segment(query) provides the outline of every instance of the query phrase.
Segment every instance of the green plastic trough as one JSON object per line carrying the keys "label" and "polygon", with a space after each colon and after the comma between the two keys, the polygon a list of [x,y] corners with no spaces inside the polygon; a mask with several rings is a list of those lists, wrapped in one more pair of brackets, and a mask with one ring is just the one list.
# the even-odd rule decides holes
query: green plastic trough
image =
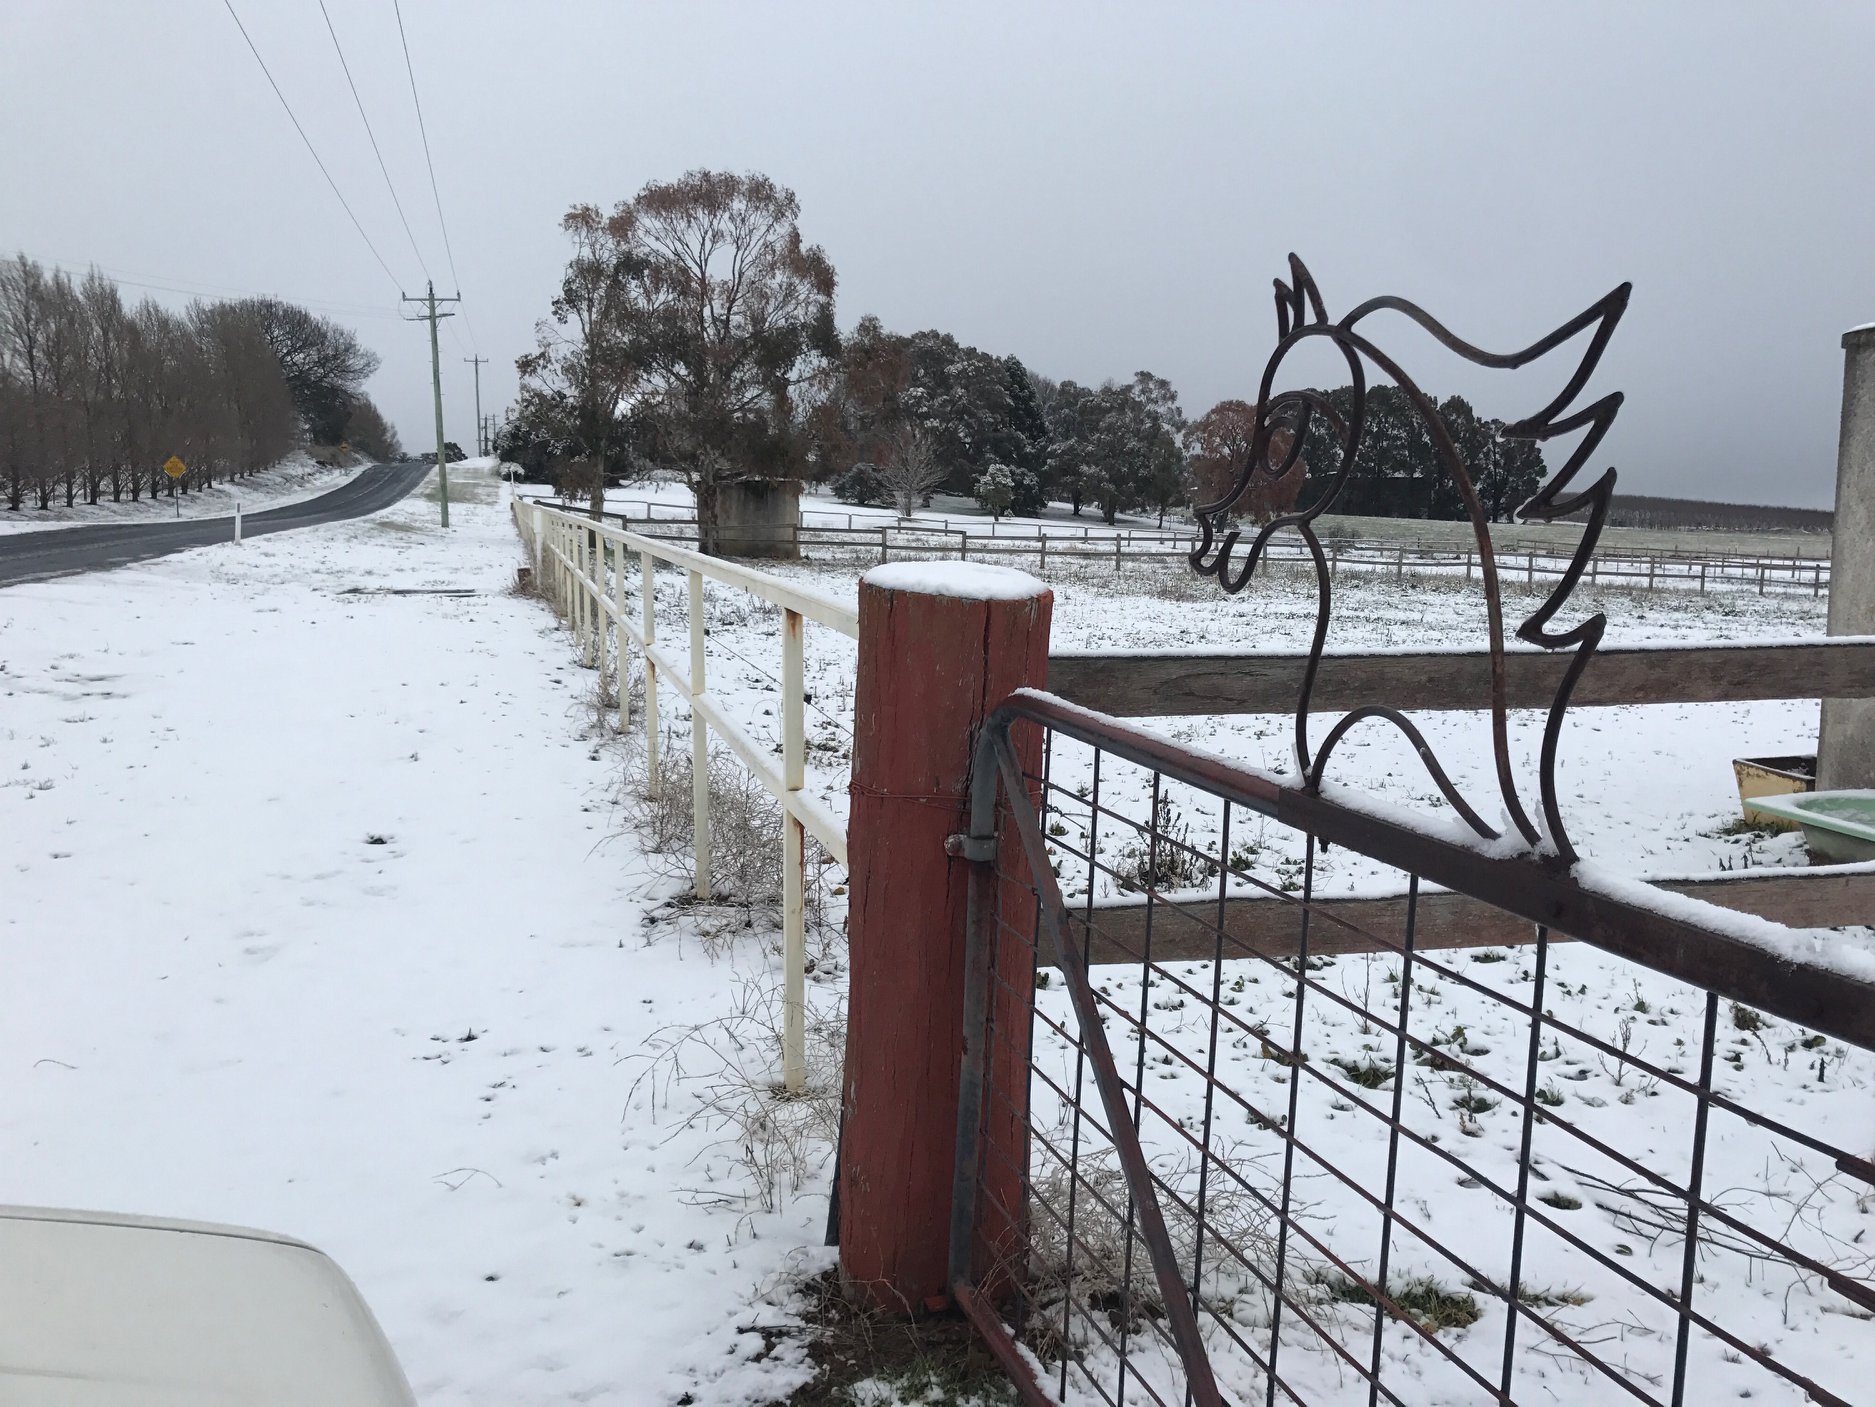
{"label": "green plastic trough", "polygon": [[1875,859],[1875,790],[1834,790],[1752,798],[1752,808],[1798,823],[1811,850],[1829,861],[1851,862]]}

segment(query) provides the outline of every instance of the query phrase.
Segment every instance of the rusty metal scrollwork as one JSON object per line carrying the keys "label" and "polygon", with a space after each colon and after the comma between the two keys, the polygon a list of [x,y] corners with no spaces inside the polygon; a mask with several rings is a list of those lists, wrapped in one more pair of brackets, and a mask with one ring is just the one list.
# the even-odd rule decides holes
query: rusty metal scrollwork
{"label": "rusty metal scrollwork", "polygon": [[[1573,690],[1604,634],[1607,618],[1599,612],[1568,628],[1551,629],[1586,569],[1607,514],[1617,474],[1612,466],[1581,490],[1571,486],[1609,428],[1623,400],[1618,391],[1571,410],[1594,371],[1628,302],[1632,285],[1624,283],[1572,319],[1519,352],[1492,353],[1463,340],[1415,304],[1393,296],[1373,298],[1331,322],[1318,288],[1299,258],[1290,255],[1290,281],[1275,280],[1278,343],[1261,376],[1249,463],[1224,498],[1196,509],[1202,535],[1189,560],[1198,573],[1215,577],[1228,594],[1249,585],[1274,534],[1289,528],[1299,533],[1314,562],[1318,591],[1316,625],[1295,715],[1295,750],[1299,770],[1311,789],[1319,788],[1334,748],[1352,727],[1369,718],[1384,719],[1401,731],[1418,752],[1442,795],[1478,836],[1495,840],[1499,833],[1458,790],[1411,719],[1379,702],[1349,711],[1313,749],[1309,737],[1311,698],[1331,619],[1332,587],[1329,564],[1313,525],[1333,507],[1353,472],[1363,435],[1370,365],[1407,395],[1425,428],[1441,468],[1457,490],[1475,533],[1488,618],[1493,752],[1503,812],[1526,843],[1571,864],[1577,858],[1557,805],[1555,764],[1562,725]],[[1516,638],[1549,651],[1574,651],[1549,709],[1540,753],[1538,782],[1541,825],[1532,820],[1513,770],[1508,742],[1503,607],[1489,523],[1471,471],[1435,405],[1396,361],[1369,338],[1363,323],[1382,311],[1398,312],[1465,360],[1490,369],[1514,369],[1533,363],[1586,331],[1589,341],[1563,389],[1540,410],[1504,428],[1505,437],[1541,441],[1583,431],[1569,457],[1516,513],[1520,519],[1548,522],[1587,509],[1587,520],[1569,565],[1553,590],[1516,629]],[[1228,525],[1228,515],[1258,474],[1285,476],[1308,450],[1313,435],[1331,434],[1340,459],[1314,502],[1264,524],[1239,555],[1241,533]],[[1318,390],[1275,388],[1277,376],[1290,352],[1310,339],[1325,339],[1343,355],[1352,391],[1352,413],[1344,417]]]}

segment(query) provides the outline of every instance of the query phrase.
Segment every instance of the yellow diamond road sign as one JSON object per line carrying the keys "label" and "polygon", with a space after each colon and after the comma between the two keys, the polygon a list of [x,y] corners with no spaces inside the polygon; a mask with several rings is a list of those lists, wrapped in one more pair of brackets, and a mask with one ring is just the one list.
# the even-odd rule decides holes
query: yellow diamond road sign
{"label": "yellow diamond road sign", "polygon": [[179,479],[187,472],[185,464],[177,457],[172,455],[162,467],[164,472],[173,479]]}

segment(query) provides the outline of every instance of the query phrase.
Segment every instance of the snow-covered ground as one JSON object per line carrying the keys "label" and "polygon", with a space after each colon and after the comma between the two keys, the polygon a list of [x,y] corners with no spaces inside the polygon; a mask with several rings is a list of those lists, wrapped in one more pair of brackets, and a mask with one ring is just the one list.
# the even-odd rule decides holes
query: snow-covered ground
{"label": "snow-covered ground", "polygon": [[[1576,709],[1565,730],[1559,772],[1566,819],[1580,851],[1636,875],[1704,872],[1731,865],[1804,863],[1797,839],[1740,832],[1732,759],[1814,751],[1818,704],[1802,700]],[[1315,622],[1313,581],[1281,576],[1232,597],[1175,566],[1114,575],[1101,568],[1054,574],[1054,649],[1305,649]],[[1800,596],[1598,593],[1583,589],[1575,599],[1582,615],[1600,607],[1610,615],[1609,643],[1779,639],[1822,635],[1826,605]],[[1482,606],[1475,589],[1424,583],[1405,591],[1388,577],[1349,576],[1339,582],[1329,648],[1476,647],[1484,642]],[[777,613],[739,592],[711,585],[708,589],[712,691],[760,737],[775,734],[780,673]],[[811,623],[808,629],[810,784],[843,814],[854,661],[852,642]],[[1396,805],[1435,809],[1443,805],[1414,752],[1397,733],[1377,722],[1354,730],[1337,751],[1330,775]],[[1286,714],[1160,720],[1154,725],[1172,737],[1278,771],[1292,769],[1293,722]],[[1457,785],[1491,819],[1498,814],[1486,714],[1434,713],[1417,718]],[[803,563],[779,565],[778,573],[856,601],[859,566]],[[1543,715],[1520,710],[1511,716],[1511,747],[1528,796],[1532,796]],[[1375,868],[1337,851],[1318,877],[1329,893],[1351,889]],[[673,574],[658,585],[662,631],[672,639],[685,623],[684,583]],[[1506,617],[1520,620],[1539,599],[1511,586],[1507,593]],[[1069,748],[1058,762],[1058,777],[1072,786],[1079,763]],[[1311,725],[1318,742],[1340,715],[1324,712]],[[1146,796],[1121,789],[1112,799],[1144,810]],[[1300,838],[1272,836],[1272,844],[1300,853]]]}
{"label": "snow-covered ground", "polygon": [[[1799,838],[1741,829],[1731,759],[1813,750],[1817,704],[1805,701],[1576,709],[1563,737],[1563,814],[1582,853],[1626,875],[1674,875],[1807,862]],[[1303,649],[1315,623],[1312,582],[1278,576],[1232,599],[1176,570],[1112,574],[1102,569],[1053,574],[1056,649]],[[1858,1157],[1875,1153],[1875,1057],[1770,1019],[1752,1027],[1723,1013],[1718,1084],[1733,1098],[1826,1139],[1843,1139]],[[1866,1280],[1872,1265],[1857,1247],[1871,1203],[1866,1189],[1816,1156],[1731,1119],[1717,1121],[1709,1175],[1735,1216],[1785,1228],[1794,1242]],[[1713,1251],[1701,1282],[1701,1309],[1827,1383],[1853,1382],[1863,1322],[1814,1282],[1752,1261],[1729,1242]],[[1702,998],[1682,986],[1580,945],[1558,945],[1544,1006],[1557,1018],[1684,1073],[1697,1045]],[[1544,1094],[1611,1147],[1652,1150],[1668,1176],[1682,1177],[1691,1134],[1689,1101],[1571,1038],[1545,1041]],[[1556,1321],[1642,1376],[1672,1373],[1671,1313],[1629,1302],[1618,1279],[1537,1227],[1527,1249],[1528,1278]],[[1805,638],[1823,633],[1824,606],[1799,598],[1581,591],[1568,618],[1608,611],[1611,643]],[[1646,1232],[1648,1209],[1593,1181],[1624,1182],[1622,1168],[1548,1131],[1536,1138],[1536,1177],[1558,1183],[1554,1217],[1659,1285],[1677,1284],[1678,1243]],[[1483,639],[1482,605],[1463,585],[1347,577],[1338,584],[1333,649],[1472,647]],[[730,588],[707,589],[711,692],[759,738],[773,735],[779,685],[776,614]],[[1401,1160],[1402,1200],[1472,1263],[1502,1277],[1510,1213],[1435,1159],[1410,1152]],[[1510,1186],[1517,1160],[1515,1111],[1437,1065],[1412,1069],[1411,1120],[1430,1138],[1462,1133],[1485,1175]],[[1424,970],[1418,979],[1422,1039],[1459,1029],[1459,1048],[1493,1079],[1520,1088],[1529,1033],[1507,1006]],[[810,782],[835,810],[843,809],[853,678],[853,646],[834,632],[809,626]],[[1443,806],[1412,749],[1392,730],[1373,723],[1348,736],[1330,775],[1386,804],[1437,813]],[[1309,1083],[1298,1107],[1314,1148],[1377,1190],[1385,1135],[1341,1096]],[[1293,770],[1288,716],[1159,720],[1168,735],[1281,772]],[[1360,1198],[1305,1159],[1302,1173],[1317,1232],[1350,1264],[1372,1271],[1379,1226]],[[1418,719],[1461,790],[1495,818],[1494,781],[1485,715],[1431,714]],[[1469,1385],[1406,1329],[1388,1331],[1389,1380],[1412,1402],[1468,1401]],[[1314,1002],[1303,1042],[1313,1057],[1362,1065],[1391,1059],[1391,1045],[1328,1000]],[[1533,1333],[1519,1369],[1519,1391],[1583,1407],[1604,1400],[1605,1386]],[[1240,816],[1232,847],[1263,881],[1293,889],[1305,861],[1302,835]],[[1700,1400],[1750,1390],[1760,1401],[1802,1400],[1701,1334],[1690,1359]],[[1238,1031],[1228,1032],[1220,1066],[1246,1097],[1280,1112],[1288,1070]],[[1292,1318],[1287,1376],[1321,1401],[1365,1400],[1365,1393]],[[1280,975],[1253,963],[1229,963],[1222,979],[1245,1020],[1281,1030],[1290,1020]],[[1316,857],[1317,894],[1398,892],[1404,877],[1339,848]],[[1381,957],[1328,960],[1317,978],[1380,1009],[1398,989],[1398,963]],[[1152,1023],[1204,1066],[1204,1010],[1177,991],[1154,992]],[[1050,834],[1084,852],[1088,838],[1071,797],[1091,776],[1086,750],[1057,744],[1052,772],[1069,799]],[[1476,1325],[1446,1336],[1460,1357],[1494,1376],[1504,1313],[1480,1293]],[[1450,956],[1449,965],[1527,1001],[1527,951]],[[1154,1071],[1153,1099],[1190,1129],[1198,1127],[1204,1086],[1183,1068]],[[1465,1275],[1406,1236],[1396,1243],[1395,1274],[1465,1293]],[[1142,819],[1149,812],[1149,776],[1110,764],[1102,779],[1101,805]],[[1514,767],[1533,796],[1542,715],[1520,711],[1510,720]],[[856,598],[858,564],[809,563],[776,570],[847,599]],[[1334,1302],[1314,1306],[1319,1318],[1363,1360],[1372,1313]],[[1212,1296],[1245,1326],[1268,1314],[1252,1286],[1216,1284]],[[1074,1064],[1068,1043],[1038,1027],[1038,1060],[1068,1089]],[[658,584],[662,634],[681,639],[686,606],[680,577]],[[1216,843],[1216,803],[1179,795],[1193,844]],[[1121,1010],[1141,1009],[1138,972],[1100,969],[1102,985]],[[1180,1136],[1159,1128],[1148,1149],[1168,1168],[1189,1153]],[[1273,1187],[1247,1128],[1238,1151],[1264,1191]],[[1542,599],[1512,584],[1506,614],[1515,622]],[[1055,1023],[1073,1029],[1065,995],[1054,989],[1041,1002]],[[1110,823],[1101,861],[1122,865],[1126,841]],[[1063,887],[1084,894],[1086,879],[1063,853]],[[1226,1369],[1238,1390],[1261,1393],[1254,1370]],[[1197,992],[1210,988],[1210,969],[1189,964],[1182,974]],[[1131,1069],[1134,1049],[1117,1033],[1121,1068]],[[1338,718],[1330,712],[1312,725],[1317,742]]]}
{"label": "snow-covered ground", "polygon": [[732,1402],[792,1379],[746,1327],[753,1298],[823,1230],[825,1199],[790,1201],[776,1214],[715,1193],[710,1131],[679,1127],[689,1097],[681,1084],[657,1106],[637,1079],[654,1031],[723,1015],[741,965],[765,971],[759,946],[723,961],[643,921],[674,885],[623,836],[616,765],[586,735],[591,675],[572,667],[566,635],[540,603],[509,594],[520,551],[496,484],[461,467],[452,479],[452,532],[440,531],[432,492],[372,518],[189,552],[153,564],[0,591],[0,826],[8,856],[0,935],[8,976],[0,1045],[0,1202],[85,1207],[255,1225],[299,1236],[329,1251],[362,1287],[425,1403]]}
{"label": "snow-covered ground", "polygon": [[321,466],[302,450],[249,477],[176,496],[112,502],[107,498],[94,506],[80,501],[67,508],[59,495],[43,513],[29,500],[16,512],[0,510],[0,534],[82,526],[210,517],[232,515],[238,502],[245,513],[290,505],[325,493],[356,477],[363,465],[342,468]]}
{"label": "snow-covered ground", "polygon": [[[1436,1347],[1397,1321],[1385,1329],[1384,1380],[1399,1401],[1430,1406],[1492,1400],[1438,1350],[1442,1346],[1494,1385],[1502,1368],[1506,1307],[1471,1276],[1509,1283],[1514,1216],[1505,1192],[1517,1187],[1522,1116],[1517,1106],[1465,1070],[1521,1092],[1530,1051],[1528,1022],[1496,999],[1529,1002],[1534,987],[1530,948],[1440,954],[1446,973],[1422,961],[1413,971],[1411,1032],[1439,1052],[1408,1052],[1398,1117],[1423,1143],[1400,1139],[1389,1286],[1429,1282],[1476,1320],[1440,1330]],[[1662,1402],[1674,1375],[1676,1316],[1558,1233],[1573,1234],[1645,1283],[1677,1295],[1685,1247],[1667,1200],[1571,1129],[1639,1161],[1680,1187],[1689,1182],[1695,1103],[1685,1091],[1550,1027],[1538,1051],[1538,1097],[1548,1115],[1533,1131],[1530,1196],[1542,1203],[1527,1222],[1521,1281],[1532,1309]],[[1381,1214],[1355,1187],[1378,1198],[1386,1184],[1397,1047],[1384,1025],[1398,1014],[1402,963],[1376,955],[1312,960],[1300,1047],[1310,1059],[1294,1104],[1296,1234],[1289,1243],[1288,1293],[1302,1309],[1284,1309],[1280,1374],[1307,1403],[1366,1404],[1368,1389],[1323,1342],[1329,1338],[1366,1365],[1375,1315],[1334,1264],[1378,1275]],[[1294,1023],[1294,965],[1175,963],[1143,992],[1138,966],[1092,969],[1102,998],[1151,1027],[1143,1054],[1126,1021],[1107,1021],[1116,1060],[1129,1086],[1143,1069],[1143,1146],[1162,1179],[1192,1206],[1199,1198],[1195,1140],[1206,1137],[1231,1174],[1212,1168],[1210,1215],[1269,1274],[1276,1220],[1253,1201],[1279,1202],[1292,1070],[1259,1036],[1287,1049]],[[1709,1218],[1693,1301],[1696,1311],[1847,1401],[1860,1401],[1875,1342],[1865,1309]],[[1834,1160],[1723,1111],[1713,1114],[1702,1185],[1719,1207],[1868,1287],[1875,1279],[1875,1253],[1867,1244],[1875,1191]],[[1782,1022],[1720,1005],[1714,1087],[1724,1096],[1864,1158],[1875,1152],[1875,1057]],[[1701,993],[1576,943],[1552,946],[1542,1004],[1550,1016],[1690,1081],[1697,1076],[1704,1006]],[[1262,1401],[1263,1377],[1222,1325],[1261,1352],[1270,1325],[1270,1295],[1214,1241],[1204,1267],[1205,1338],[1229,1401]],[[1629,1399],[1539,1327],[1520,1324],[1513,1400],[1583,1407]],[[1750,1400],[1797,1407],[1810,1399],[1702,1330],[1691,1335],[1687,1403]],[[1061,1091],[1076,1089],[1076,1049],[1045,1022],[1036,1022],[1036,1064]],[[1144,1327],[1132,1341],[1140,1373],[1176,1402],[1180,1377]],[[1071,1103],[1035,1082],[1035,1122],[1072,1138]],[[1079,1154],[1092,1167],[1113,1166],[1089,1120],[1104,1122],[1091,1088],[1084,1095]],[[1080,1233],[1099,1248],[1124,1244],[1096,1201],[1079,1196]],[[1083,1309],[1071,1329],[1112,1390],[1114,1357],[1085,1326]],[[1067,1211],[1066,1189],[1049,1156],[1036,1155],[1036,1178],[1059,1215]],[[1076,1029],[1066,994],[1053,982],[1037,1002],[1058,1029]],[[1191,1219],[1168,1199],[1168,1215],[1190,1279]],[[1211,1099],[1188,1061],[1214,1070],[1230,1094]],[[1070,1404],[1108,1401],[1071,1377]],[[1082,1296],[1117,1280],[1085,1266]],[[1208,997],[1221,992],[1225,1020],[1213,1026]]]}
{"label": "snow-covered ground", "polygon": [[[568,634],[538,602],[509,592],[521,551],[487,464],[452,465],[452,532],[438,530],[433,488],[374,518],[194,551],[144,566],[0,591],[0,825],[12,864],[0,926],[12,1000],[0,1036],[0,1201],[93,1207],[263,1225],[328,1249],[366,1293],[425,1403],[766,1401],[806,1377],[798,1337],[755,1332],[786,1316],[766,1302],[787,1273],[824,1267],[825,1143],[810,1150],[804,1186],[770,1209],[720,1128],[689,1120],[711,1096],[718,1045],[671,1046],[674,1029],[740,1022],[778,978],[762,923],[737,935],[667,905],[682,883],[628,828],[617,747],[594,722],[593,673],[575,668]],[[1798,860],[1795,842],[1722,834],[1736,812],[1730,758],[1809,749],[1814,703],[1579,710],[1564,743],[1565,803],[1582,850],[1636,873]],[[1311,601],[1297,582],[1229,599],[1172,571],[1055,575],[1057,648],[1300,646]],[[779,640],[775,614],[737,592],[708,589],[710,692],[756,736],[778,736]],[[1754,638],[1821,634],[1822,608],[1800,598],[1610,596],[1615,640]],[[1344,581],[1337,647],[1476,643],[1476,601],[1463,592]],[[853,686],[852,642],[808,626],[810,783],[843,811]],[[1807,1099],[1819,1116],[1866,1123],[1868,1061],[1833,1054],[1827,1092],[1769,1061],[1753,1097]],[[1398,804],[1424,805],[1431,791],[1411,754],[1380,734],[1351,736],[1338,775]],[[1284,718],[1172,721],[1173,734],[1274,767],[1287,765]],[[1434,716],[1432,738],[1473,794],[1486,783],[1477,719]],[[1574,969],[1584,1025],[1613,1018],[1629,982]],[[661,634],[681,640],[685,584],[675,572],[658,577]],[[853,598],[858,567],[802,564],[783,573]],[[838,956],[815,972],[815,1012],[838,1010]],[[1322,885],[1356,888],[1375,879],[1338,854]],[[1520,716],[1514,744],[1527,755],[1537,724]],[[687,720],[666,695],[664,721],[681,739]],[[759,1076],[773,1056],[759,1040],[746,1057]]]}
{"label": "snow-covered ground", "polygon": [[[891,506],[846,504],[824,491],[806,493],[800,503],[804,526],[826,528],[912,527],[966,529],[972,532],[1032,536],[1038,531],[1109,538],[1116,533],[1158,533],[1155,514],[1121,514],[1110,528],[1092,508],[1075,517],[1066,504],[1049,504],[1040,516],[1007,515],[997,522],[972,499],[946,494],[935,495],[932,505],[904,521]],[[636,517],[693,518],[694,498],[683,484],[658,481],[607,490],[606,509]],[[519,493],[557,505],[561,503],[544,484],[521,484]],[[1169,536],[1190,531],[1190,525],[1167,520],[1164,530]]]}

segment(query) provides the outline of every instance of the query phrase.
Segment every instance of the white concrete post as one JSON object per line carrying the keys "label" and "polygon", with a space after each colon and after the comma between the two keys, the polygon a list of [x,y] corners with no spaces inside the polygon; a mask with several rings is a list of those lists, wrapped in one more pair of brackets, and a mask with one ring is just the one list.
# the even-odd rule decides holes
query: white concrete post
{"label": "white concrete post", "polygon": [[[784,809],[783,908],[784,930],[783,1087],[794,1093],[805,1086],[805,910],[804,829],[798,817]],[[782,610],[782,696],[783,787],[797,793],[804,787],[804,622],[799,612]]]}
{"label": "white concrete post", "polygon": [[242,510],[241,505],[237,500],[234,516],[234,542],[239,545],[242,541]]}
{"label": "white concrete post", "polygon": [[[1875,324],[1851,330],[1842,337],[1845,365],[1831,559],[1827,626],[1829,635],[1875,634]],[[1875,788],[1875,699],[1824,699],[1821,706],[1817,788]]]}
{"label": "white concrete post", "polygon": [[691,570],[687,573],[690,646],[690,681],[692,696],[691,727],[693,779],[693,826],[695,894],[700,900],[711,897],[708,730],[699,703],[706,694],[704,598],[703,579],[700,571]]}
{"label": "white concrete post", "polygon": [[641,551],[641,631],[645,647],[645,717],[648,793],[655,799],[661,794],[660,773],[660,751],[657,667],[652,656],[651,648],[656,640],[654,560],[648,552]]}

